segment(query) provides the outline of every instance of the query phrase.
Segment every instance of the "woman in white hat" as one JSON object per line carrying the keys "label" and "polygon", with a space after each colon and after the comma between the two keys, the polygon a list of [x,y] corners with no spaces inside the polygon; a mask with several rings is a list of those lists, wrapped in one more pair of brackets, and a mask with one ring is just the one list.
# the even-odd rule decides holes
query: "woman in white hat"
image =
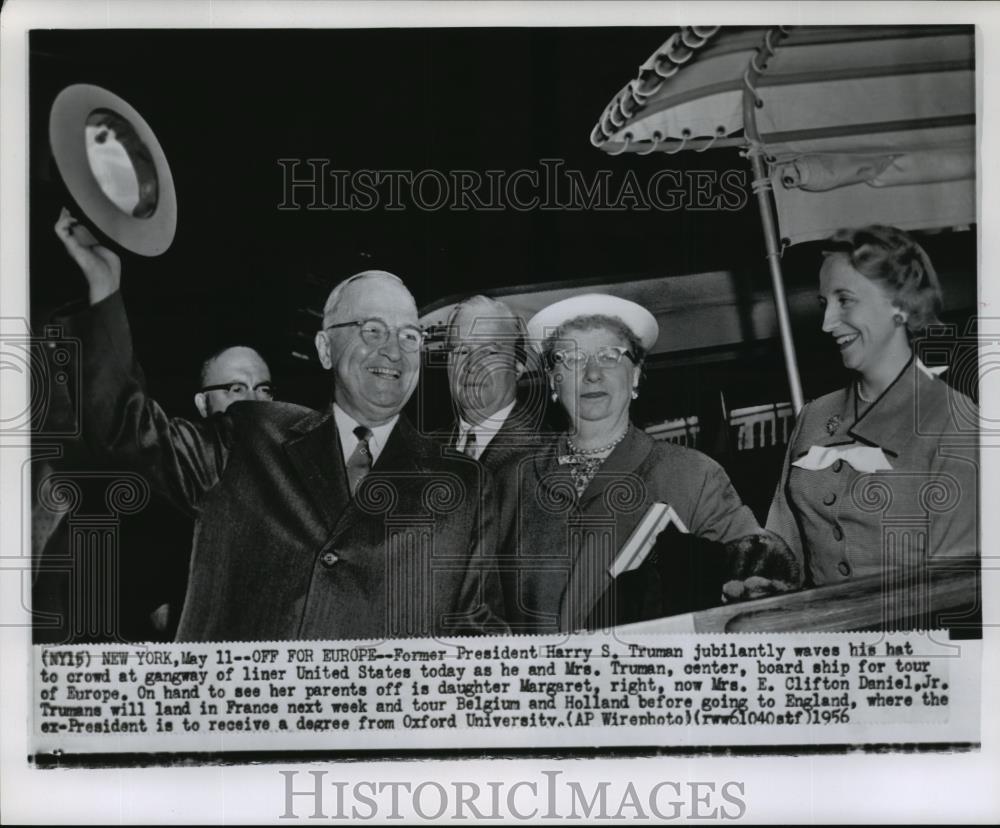
{"label": "woman in white hat", "polygon": [[746,584],[760,594],[789,588],[798,581],[794,559],[779,539],[765,536],[750,510],[744,506],[721,467],[701,452],[654,440],[630,423],[629,406],[639,394],[643,360],[659,335],[653,315],[635,303],[609,295],[587,294],[560,301],[541,310],[527,324],[532,343],[541,350],[553,399],[563,406],[571,424],[566,433],[540,449],[516,456],[498,470],[501,560],[508,620],[513,631],[550,632],[603,627],[681,612],[721,602],[724,582],[756,576]]}
{"label": "woman in white hat", "polygon": [[766,526],[783,537],[804,565],[807,585],[819,586],[884,572],[891,567],[924,564],[929,557],[977,555],[977,408],[967,397],[951,388],[915,357],[912,341],[936,320],[942,304],[941,290],[933,266],[923,249],[903,230],[877,225],[841,231],[828,240],[819,279],[824,332],[832,337],[854,379],[844,388],[813,401],[802,409],[789,444],[784,468]]}

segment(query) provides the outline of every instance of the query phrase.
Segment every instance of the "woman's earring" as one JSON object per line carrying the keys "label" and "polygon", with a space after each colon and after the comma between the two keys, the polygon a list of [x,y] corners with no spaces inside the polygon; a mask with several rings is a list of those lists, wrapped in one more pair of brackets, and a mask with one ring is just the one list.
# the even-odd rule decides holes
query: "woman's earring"
{"label": "woman's earring", "polygon": [[551,397],[553,403],[558,401],[558,395],[554,388],[551,393]]}
{"label": "woman's earring", "polygon": [[634,386],[631,392],[631,396],[633,400],[637,399],[639,395],[637,390]]}
{"label": "woman's earring", "polygon": [[899,312],[893,315],[893,320],[896,326],[902,326],[906,321],[905,315]]}

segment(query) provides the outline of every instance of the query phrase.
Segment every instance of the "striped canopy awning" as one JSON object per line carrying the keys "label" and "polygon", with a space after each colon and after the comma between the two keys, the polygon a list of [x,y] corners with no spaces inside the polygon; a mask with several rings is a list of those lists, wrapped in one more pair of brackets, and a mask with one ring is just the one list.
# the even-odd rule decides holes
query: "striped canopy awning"
{"label": "striped canopy awning", "polygon": [[834,26],[751,28],[685,27],[674,33],[640,68],[638,74],[609,103],[591,133],[592,144],[609,153],[665,153],[749,145],[744,103],[747,90],[754,96],[755,136],[766,155],[781,236],[786,244],[821,238],[848,224],[887,223],[911,230],[964,226],[976,222],[975,174],[976,118],[974,32],[971,26]]}

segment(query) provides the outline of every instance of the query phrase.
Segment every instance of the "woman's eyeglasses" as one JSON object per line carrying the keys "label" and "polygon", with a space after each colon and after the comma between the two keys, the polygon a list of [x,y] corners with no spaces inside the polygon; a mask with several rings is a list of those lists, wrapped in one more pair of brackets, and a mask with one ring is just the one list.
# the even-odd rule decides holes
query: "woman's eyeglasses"
{"label": "woman's eyeglasses", "polygon": [[[389,340],[391,329],[386,323],[379,319],[370,319],[362,321],[352,321],[326,326],[324,330],[353,326],[358,328],[361,339],[369,346],[378,347],[385,345]],[[403,351],[412,353],[420,350],[424,340],[423,332],[415,326],[404,326],[395,330],[400,349]]]}
{"label": "woman's eyeglasses", "polygon": [[593,359],[598,366],[603,369],[612,368],[618,365],[623,357],[627,356],[632,362],[636,361],[635,357],[627,348],[620,346],[609,346],[599,349],[596,353],[580,350],[557,350],[552,353],[552,360],[555,365],[563,365],[570,369],[581,370]]}

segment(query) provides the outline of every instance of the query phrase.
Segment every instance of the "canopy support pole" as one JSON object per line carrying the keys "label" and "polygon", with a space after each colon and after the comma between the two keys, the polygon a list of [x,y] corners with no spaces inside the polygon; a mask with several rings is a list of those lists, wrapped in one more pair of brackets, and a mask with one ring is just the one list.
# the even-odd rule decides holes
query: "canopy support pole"
{"label": "canopy support pole", "polygon": [[804,403],[794,343],[792,334],[780,259],[780,250],[776,232],[776,225],[772,207],[768,193],[770,181],[765,170],[760,148],[752,147],[748,152],[753,172],[752,187],[757,196],[771,277],[773,294],[792,404],[795,414],[799,413]]}
{"label": "canopy support pole", "polygon": [[743,108],[744,131],[749,143],[746,154],[750,161],[753,174],[752,188],[757,197],[768,260],[787,377],[789,385],[793,410],[797,416],[804,403],[782,272],[777,226],[769,193],[772,185],[764,163],[764,148],[757,129],[756,112],[759,102],[754,83],[766,66],[766,60],[775,52],[770,39],[776,35],[781,38],[784,30],[780,29],[775,32],[770,32],[744,75]]}

